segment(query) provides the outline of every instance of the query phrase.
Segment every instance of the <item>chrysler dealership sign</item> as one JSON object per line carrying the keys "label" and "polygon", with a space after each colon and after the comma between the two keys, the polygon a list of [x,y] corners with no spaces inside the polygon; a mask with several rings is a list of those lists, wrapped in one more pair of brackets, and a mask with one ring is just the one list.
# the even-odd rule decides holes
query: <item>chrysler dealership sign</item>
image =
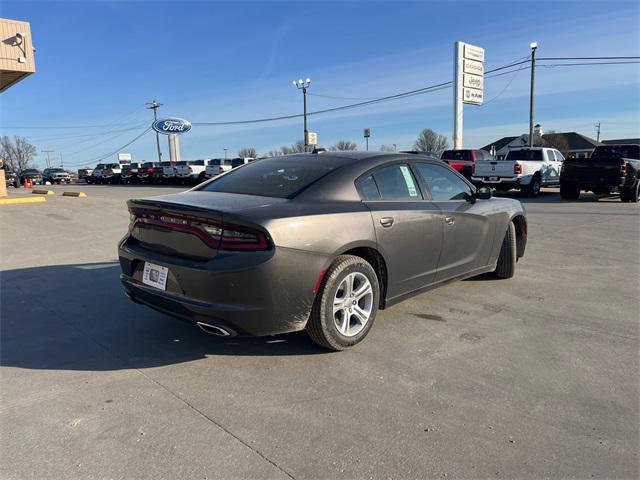
{"label": "chrysler dealership sign", "polygon": [[463,148],[462,136],[463,120],[463,104],[483,105],[484,79],[484,70],[485,52],[483,48],[472,45],[462,42],[456,42],[455,46],[454,63],[454,133],[453,137],[454,149],[459,149]]}
{"label": "chrysler dealership sign", "polygon": [[152,127],[156,132],[167,135],[187,133],[192,127],[191,123],[186,120],[178,118],[167,118],[158,120],[153,123]]}

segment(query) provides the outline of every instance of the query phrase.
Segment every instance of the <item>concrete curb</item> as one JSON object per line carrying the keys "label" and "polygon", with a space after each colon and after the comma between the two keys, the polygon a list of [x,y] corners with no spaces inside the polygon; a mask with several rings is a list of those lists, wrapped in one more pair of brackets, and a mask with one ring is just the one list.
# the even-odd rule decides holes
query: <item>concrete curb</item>
{"label": "concrete curb", "polygon": [[14,198],[0,199],[0,205],[18,204],[31,203],[39,203],[46,202],[46,197],[22,197],[20,198]]}
{"label": "concrete curb", "polygon": [[82,192],[63,192],[62,196],[75,197],[87,197],[86,193]]}
{"label": "concrete curb", "polygon": [[32,194],[52,195],[56,194],[55,193],[55,192],[51,190],[40,189],[36,189],[32,191]]}

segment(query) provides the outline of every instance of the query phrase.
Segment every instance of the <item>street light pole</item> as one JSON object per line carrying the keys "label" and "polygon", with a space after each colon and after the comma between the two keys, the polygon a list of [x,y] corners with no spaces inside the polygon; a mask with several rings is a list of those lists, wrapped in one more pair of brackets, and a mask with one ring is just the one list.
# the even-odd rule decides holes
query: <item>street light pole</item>
{"label": "street light pole", "polygon": [[227,150],[229,149],[225,148],[224,149],[224,159],[227,160]]}
{"label": "street light pole", "polygon": [[[155,100],[152,100],[154,101],[145,104],[147,109],[151,109],[153,110],[154,120],[154,124],[157,120],[157,109],[163,105]],[[158,152],[158,162],[162,162],[162,153],[160,147],[159,134],[156,130],[157,154]]]}
{"label": "street light pole", "polygon": [[392,144],[394,148],[394,152],[397,152],[397,146],[394,142],[394,144]]}
{"label": "street light pole", "polygon": [[299,79],[298,81],[293,80],[293,85],[300,90],[302,90],[303,96],[303,117],[304,139],[304,151],[307,152],[308,150],[308,141],[307,114],[307,90],[310,86],[311,82],[311,78],[306,78],[306,80]]}
{"label": "street light pole", "polygon": [[531,70],[530,93],[530,104],[529,127],[529,147],[533,147],[534,121],[534,97],[535,75],[535,56],[537,48],[537,43],[533,41],[530,45],[531,51]]}

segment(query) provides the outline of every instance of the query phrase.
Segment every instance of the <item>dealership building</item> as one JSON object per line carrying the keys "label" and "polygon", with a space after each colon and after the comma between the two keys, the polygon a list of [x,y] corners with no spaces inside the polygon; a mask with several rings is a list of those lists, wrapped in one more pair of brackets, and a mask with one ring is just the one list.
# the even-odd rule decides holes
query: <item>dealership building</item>
{"label": "dealership building", "polygon": [[35,49],[32,42],[30,26],[28,22],[0,18],[0,92],[3,92],[9,88],[35,72],[35,58],[34,60]]}

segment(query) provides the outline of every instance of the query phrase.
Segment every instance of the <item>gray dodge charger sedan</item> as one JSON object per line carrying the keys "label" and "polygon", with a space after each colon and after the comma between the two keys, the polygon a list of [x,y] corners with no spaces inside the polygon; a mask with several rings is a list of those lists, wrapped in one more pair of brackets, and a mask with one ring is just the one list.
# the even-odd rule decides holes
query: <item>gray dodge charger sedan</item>
{"label": "gray dodge charger sedan", "polygon": [[304,153],[265,159],[237,168],[185,192],[128,201],[131,220],[129,231],[118,246],[124,289],[131,300],[199,326],[205,331],[219,335],[269,335],[305,329],[313,340],[328,349],[341,350],[360,342],[373,326],[377,311],[442,284],[493,271],[497,278],[513,277],[516,261],[524,255],[527,239],[527,222],[523,206],[516,200],[492,197],[489,189],[478,190],[446,164],[431,157],[409,154],[360,152]]}

